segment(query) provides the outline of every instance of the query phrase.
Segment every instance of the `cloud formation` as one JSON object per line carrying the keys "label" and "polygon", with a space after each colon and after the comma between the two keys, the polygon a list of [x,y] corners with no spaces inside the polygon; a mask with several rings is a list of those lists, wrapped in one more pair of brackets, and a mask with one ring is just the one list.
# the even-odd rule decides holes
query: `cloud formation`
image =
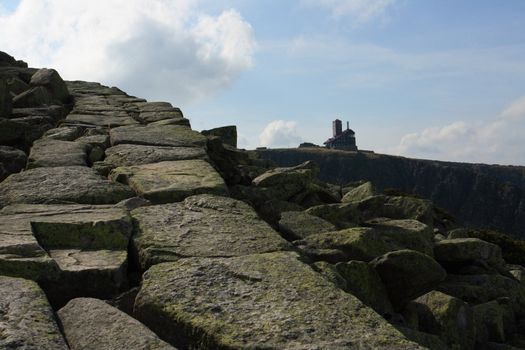
{"label": "cloud formation", "polygon": [[274,120],[267,125],[259,136],[259,142],[261,146],[270,147],[297,147],[302,141],[300,137],[298,136],[296,128],[298,123],[294,121]]}
{"label": "cloud formation", "polygon": [[383,15],[389,6],[393,4],[396,0],[303,0],[303,3],[310,6],[316,6],[328,9],[334,17],[349,16],[353,18],[358,23],[365,23],[376,17]]}
{"label": "cloud formation", "polygon": [[26,60],[32,66],[46,66],[55,68],[67,79],[80,79],[96,81],[119,86],[125,90],[147,98],[170,100],[176,103],[186,103],[217,92],[233,83],[241,73],[252,66],[252,58],[256,44],[252,28],[236,10],[230,9],[214,16],[200,12],[195,1],[189,0],[22,0],[15,12],[8,14],[0,12],[0,26],[3,32],[11,34],[0,36],[0,47],[17,58]]}
{"label": "cloud formation", "polygon": [[393,152],[397,154],[414,157],[448,160],[505,164],[520,164],[525,165],[525,150],[522,145],[525,132],[525,95],[510,104],[497,116],[492,119],[469,124],[462,121],[454,122],[444,126],[424,129],[420,132],[412,133],[405,135]]}

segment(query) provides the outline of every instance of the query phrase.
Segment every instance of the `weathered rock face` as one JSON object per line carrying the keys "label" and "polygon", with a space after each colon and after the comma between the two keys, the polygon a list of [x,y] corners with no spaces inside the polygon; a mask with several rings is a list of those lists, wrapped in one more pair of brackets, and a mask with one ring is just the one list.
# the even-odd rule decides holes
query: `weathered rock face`
{"label": "weathered rock face", "polygon": [[145,207],[134,210],[131,214],[137,225],[137,231],[133,238],[133,242],[141,266],[145,270],[155,264],[190,257],[230,257],[291,249],[291,245],[283,239],[267,224],[258,218],[257,214],[246,204],[230,198],[208,195],[200,195],[187,198],[184,202],[171,204]]}
{"label": "weathered rock face", "polygon": [[4,180],[10,174],[18,172],[24,169],[27,161],[27,157],[25,153],[18,149],[12,147],[6,146],[0,146],[0,181]]}
{"label": "weathered rock face", "polygon": [[517,166],[502,166],[445,162],[413,159],[385,155],[349,152],[321,149],[301,148],[303,149],[262,150],[257,152],[260,157],[274,161],[279,166],[294,166],[310,160],[320,165],[320,180],[339,184],[366,179],[375,184],[379,190],[387,188],[396,188],[408,193],[415,193],[431,200],[438,206],[446,209],[468,226],[497,228],[505,232],[513,233],[516,237],[524,237],[523,229],[525,225],[525,168]]}
{"label": "weathered rock face", "polygon": [[49,93],[53,99],[62,102],[67,102],[69,96],[69,92],[65,83],[60,76],[56,70],[43,68],[39,70],[31,77],[30,84],[31,86],[44,87]]}
{"label": "weathered rock face", "polygon": [[317,234],[336,230],[335,226],[329,222],[318,217],[303,212],[295,211],[290,211],[281,213],[281,218],[279,222],[279,230],[291,239],[301,239],[313,234]]}
{"label": "weathered rock face", "polygon": [[223,143],[233,147],[237,147],[237,133],[236,126],[232,125],[233,126],[227,126],[206,130],[201,131],[202,134],[206,136],[210,135],[211,136],[216,136],[220,138]]}
{"label": "weathered rock face", "polygon": [[48,303],[44,293],[35,282],[17,278],[0,276],[0,293],[2,297],[0,300],[0,313],[2,322],[0,324],[0,346],[2,349],[55,350],[65,350],[69,349],[65,342],[55,321],[53,315],[53,311]]}
{"label": "weathered rock face", "polygon": [[40,167],[52,167],[75,166],[87,166],[87,159],[88,147],[84,144],[74,142],[49,139],[42,139],[34,143],[28,159],[28,169]]}
{"label": "weathered rock face", "polygon": [[171,125],[150,125],[146,126],[126,126],[110,129],[111,145],[126,144],[137,144],[157,146],[188,147],[199,147],[204,148],[206,144],[206,137],[197,132],[193,131],[189,128],[185,126]]}
{"label": "weathered rock face", "polygon": [[209,193],[223,195],[227,194],[227,189],[223,179],[205,160],[195,160],[167,161],[158,163],[116,168],[110,174],[110,179],[120,182],[130,186],[135,191],[137,195],[142,196],[154,203],[167,203],[179,201],[191,195]]}
{"label": "weathered rock face", "polygon": [[384,255],[373,260],[370,264],[376,270],[387,289],[391,301],[396,308],[401,309],[407,302],[432,290],[446,277],[446,272],[437,262],[427,255],[411,250],[398,250]]}
{"label": "weathered rock face", "polygon": [[343,349],[365,347],[373,348],[406,349],[419,348],[416,344],[409,342],[394,328],[356,298],[342,291],[297,259],[297,255],[290,253],[268,253],[225,259],[194,258],[156,265],[147,271],[135,305],[136,316],[164,339],[181,348],[217,349],[222,348],[251,348],[260,347],[285,349],[316,348]]}
{"label": "weathered rock face", "polygon": [[0,78],[0,118],[6,117],[10,115],[11,113],[12,104],[11,98],[7,85],[7,80],[1,77]]}
{"label": "weathered rock face", "polygon": [[79,298],[71,301],[58,312],[65,335],[71,350],[82,349],[129,349],[172,350],[175,348],[161,340],[150,330],[135,319],[102,301],[97,299],[85,298]]}
{"label": "weathered rock face", "polygon": [[10,204],[19,203],[83,203],[102,204],[115,203],[135,195],[129,187],[119,183],[115,183],[103,178],[91,169],[87,167],[75,166],[66,166],[68,167],[36,168],[17,174],[13,174],[0,184],[0,207]]}

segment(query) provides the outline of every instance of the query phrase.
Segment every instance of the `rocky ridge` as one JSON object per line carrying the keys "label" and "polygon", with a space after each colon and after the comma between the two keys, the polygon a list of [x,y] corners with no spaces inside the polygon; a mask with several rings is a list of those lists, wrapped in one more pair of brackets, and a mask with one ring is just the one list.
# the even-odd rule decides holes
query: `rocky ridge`
{"label": "rocky ridge", "polygon": [[445,209],[460,220],[464,225],[474,228],[490,228],[507,232],[518,238],[525,239],[525,166],[509,166],[448,162],[416,159],[365,152],[351,152],[308,147],[295,149],[271,149],[255,151],[262,158],[270,160],[283,167],[295,166],[309,160],[313,161],[320,166],[320,180],[341,185],[362,180],[370,181],[380,189],[395,189],[408,193],[413,193],[431,200],[437,205]]}
{"label": "rocky ridge", "polygon": [[56,71],[31,69],[7,55],[0,54],[1,124],[10,126],[16,133],[0,133],[0,142],[6,151],[0,159],[6,177],[0,184],[0,303],[0,348],[11,349],[466,349],[504,349],[525,348],[525,269],[505,254],[514,241],[507,241],[504,251],[498,245],[473,237],[473,232],[459,228],[450,217],[437,210],[430,201],[407,196],[381,194],[371,182],[342,189],[318,180],[319,169],[312,161],[293,167],[268,169],[268,163],[236,148],[234,126],[197,133],[179,109],[166,102],[148,102],[94,82],[63,82]]}

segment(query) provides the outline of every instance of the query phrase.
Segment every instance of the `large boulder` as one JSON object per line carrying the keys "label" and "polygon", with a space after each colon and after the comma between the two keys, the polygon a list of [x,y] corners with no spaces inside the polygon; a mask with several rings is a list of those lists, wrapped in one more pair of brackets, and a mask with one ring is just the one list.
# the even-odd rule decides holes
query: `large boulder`
{"label": "large boulder", "polygon": [[44,139],[35,141],[29,155],[27,167],[28,169],[40,167],[52,167],[75,166],[87,166],[87,158],[88,148],[85,144],[74,142],[49,139]]}
{"label": "large boulder", "polygon": [[17,60],[12,56],[4,52],[0,51],[0,67],[19,67],[26,68],[28,64],[23,61],[19,60]]}
{"label": "large boulder", "polygon": [[171,350],[176,349],[157,337],[158,336],[145,326],[135,319],[101,300],[89,298],[78,298],[72,300],[64,307],[57,312],[60,319],[66,338],[71,350],[98,349],[130,349]]}
{"label": "large boulder", "polygon": [[268,171],[254,179],[253,184],[259,187],[266,187],[277,186],[282,187],[294,185],[302,188],[306,186],[310,182],[316,180],[319,173],[319,167],[314,163],[310,161],[306,162],[294,167],[284,168],[276,168]]}
{"label": "large boulder", "polygon": [[335,269],[346,282],[346,290],[361,300],[362,302],[371,307],[381,315],[393,315],[393,308],[389,300],[387,292],[377,272],[367,263],[360,261],[350,261],[335,264]]}
{"label": "large boulder", "polygon": [[459,238],[455,239],[448,239],[437,242],[434,247],[434,254],[437,261],[447,264],[462,263],[466,263],[476,261],[484,261],[493,266],[503,266],[505,262],[503,261],[500,247],[494,244],[475,238]]}
{"label": "large boulder", "polygon": [[111,144],[114,146],[120,144],[137,144],[157,146],[188,147],[199,147],[204,148],[206,145],[206,137],[197,132],[193,131],[189,128],[185,126],[173,125],[159,125],[137,126],[133,125],[131,126],[124,126],[112,129],[110,131]]}
{"label": "large boulder", "polygon": [[439,335],[442,340],[452,349],[456,348],[468,350],[474,348],[476,337],[476,328],[472,308],[466,303],[461,300],[438,291],[432,291],[414,300],[425,312],[420,312],[419,317],[419,329],[430,333]]}
{"label": "large boulder", "polygon": [[359,227],[342,230],[316,234],[312,234],[294,243],[302,252],[315,260],[324,260],[332,263],[343,262],[351,260],[369,261],[390,251],[395,249],[384,240],[380,236],[379,232],[371,228]]}
{"label": "large boulder", "polygon": [[70,166],[68,167],[36,168],[16,174],[12,174],[0,184],[0,207],[16,203],[69,203],[94,204],[112,204],[135,195],[129,187],[119,183],[112,182],[102,177],[89,168],[80,166]]}
{"label": "large boulder", "polygon": [[37,86],[39,87],[34,87],[17,95],[13,99],[13,107],[17,108],[28,107],[38,107],[46,105],[50,105],[53,103],[53,99],[51,95],[47,89],[41,86]]}
{"label": "large boulder", "polygon": [[133,210],[131,214],[136,223],[136,233],[133,238],[134,249],[138,254],[138,260],[144,271],[152,265],[168,261],[173,261],[188,257],[228,257],[292,249],[290,244],[267,224],[258,217],[251,207],[240,201],[229,198],[210,195],[199,195],[186,198],[184,202],[178,203],[143,207]]}
{"label": "large boulder", "polygon": [[378,194],[375,188],[371,182],[366,182],[354,188],[353,188],[344,195],[341,201],[344,202],[351,202],[360,201],[372,196],[374,196]]}
{"label": "large boulder", "polygon": [[409,341],[391,325],[353,296],[342,291],[299,260],[294,252],[277,252],[230,258],[191,258],[154,266],[147,271],[135,304],[135,316],[172,345],[184,348],[215,349],[222,348],[234,349],[245,348],[300,349],[345,349],[364,346],[377,349],[419,349],[419,346]]}
{"label": "large boulder", "polygon": [[201,133],[206,136],[215,136],[219,137],[222,142],[223,143],[233,147],[237,147],[237,130],[235,125],[231,125],[233,126],[228,126],[220,127],[208,130],[202,130]]}
{"label": "large boulder", "polygon": [[42,87],[46,88],[54,100],[64,103],[68,101],[70,95],[66,85],[56,70],[52,69],[42,68],[37,71],[31,78],[30,84],[31,86]]}
{"label": "large boulder", "polygon": [[224,195],[228,193],[227,187],[222,178],[208,162],[200,159],[194,160],[166,161],[157,163],[140,165],[127,167],[119,167],[111,171],[109,179],[129,185],[137,194],[149,200],[153,203],[167,203],[180,201],[191,195],[206,193]]}
{"label": "large boulder", "polygon": [[112,168],[115,168],[121,166],[127,166],[148,164],[166,161],[170,161],[196,159],[202,159],[206,158],[206,151],[204,148],[194,147],[179,147],[157,146],[126,144],[120,144],[105,150],[106,157],[103,162],[103,163]]}
{"label": "large boulder", "polygon": [[287,237],[293,240],[297,239],[301,239],[313,234],[333,231],[337,230],[335,226],[329,222],[320,218],[301,211],[288,211],[282,213],[278,224],[280,232]]}
{"label": "large boulder", "polygon": [[401,309],[408,302],[434,289],[446,276],[445,270],[433,259],[427,255],[413,250],[398,250],[386,254],[377,258],[370,262],[371,266],[377,271],[387,290],[390,300],[396,309]]}
{"label": "large boulder", "polygon": [[117,115],[95,114],[81,114],[77,112],[73,112],[67,116],[64,122],[65,125],[70,125],[81,124],[112,128],[123,126],[134,125],[139,125],[139,123],[126,113],[121,116]]}
{"label": "large boulder", "polygon": [[22,151],[18,149],[12,147],[6,146],[0,146],[0,181],[4,180],[10,174],[19,172],[25,168],[27,160],[26,154]]}
{"label": "large boulder", "polygon": [[18,349],[45,350],[65,350],[69,349],[54,319],[53,311],[47,301],[45,294],[35,282],[18,278],[0,276],[0,313],[2,321],[0,324],[0,348],[10,350]]}
{"label": "large boulder", "polygon": [[11,96],[8,89],[7,85],[7,81],[4,78],[0,77],[0,118],[8,117],[11,113],[12,105]]}

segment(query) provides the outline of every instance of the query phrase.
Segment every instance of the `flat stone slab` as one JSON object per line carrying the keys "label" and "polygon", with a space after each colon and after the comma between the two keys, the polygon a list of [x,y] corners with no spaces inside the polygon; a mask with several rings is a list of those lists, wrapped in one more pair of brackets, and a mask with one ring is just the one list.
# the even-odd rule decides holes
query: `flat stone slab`
{"label": "flat stone slab", "polygon": [[135,316],[161,337],[175,346],[183,348],[216,349],[351,349],[355,348],[384,349],[422,349],[418,345],[409,341],[389,323],[355,297],[343,291],[302,262],[295,252],[276,252],[231,258],[191,258],[153,266],[145,274],[142,286],[135,303]]}
{"label": "flat stone slab", "polygon": [[87,157],[88,147],[84,144],[68,141],[57,140],[49,138],[45,138],[35,142],[32,147],[28,160],[27,168],[48,167],[77,166],[87,166]]}
{"label": "flat stone slab", "polygon": [[243,202],[229,198],[210,195],[200,195],[186,198],[185,202],[137,208],[131,214],[136,223],[136,233],[133,238],[133,245],[138,254],[138,259],[142,268],[146,269],[152,265],[162,262],[173,261],[187,257],[229,257],[291,249],[290,244],[285,240],[265,222],[261,220],[253,209]]}
{"label": "flat stone slab", "polygon": [[203,160],[183,160],[179,161],[170,161],[126,167],[119,167],[111,171],[109,178],[115,181],[128,185],[135,191],[137,195],[142,196],[154,203],[167,203],[180,201],[191,195],[197,194],[208,193],[224,195],[228,193],[227,188],[224,181],[217,171],[207,162]]}
{"label": "flat stone slab", "polygon": [[321,218],[299,211],[288,211],[282,213],[279,222],[279,230],[292,239],[301,239],[313,234],[317,234],[325,232],[336,231],[336,226]]}
{"label": "flat stone slab", "polygon": [[140,124],[130,116],[118,116],[99,114],[69,114],[66,118],[66,123],[81,124],[86,124],[105,127],[116,127],[130,125],[136,125]]}
{"label": "flat stone slab", "polygon": [[53,167],[32,169],[10,176],[0,184],[0,207],[16,203],[63,203],[112,204],[135,195],[128,186],[110,181],[99,175],[92,168],[77,166],[68,167]]}
{"label": "flat stone slab", "polygon": [[179,109],[175,109],[170,111],[150,112],[141,112],[138,116],[138,120],[143,123],[148,123],[157,122],[157,121],[170,119],[181,120],[184,118],[182,113]]}
{"label": "flat stone slab", "polygon": [[155,146],[128,144],[119,144],[119,145],[106,149],[106,158],[104,159],[104,163],[112,167],[138,165],[162,162],[163,161],[170,161],[196,159],[202,159],[208,157],[205,148],[193,147],[177,147]]}
{"label": "flat stone slab", "polygon": [[71,350],[98,349],[128,349],[171,350],[176,348],[163,341],[155,334],[145,326],[135,319],[114,307],[109,305],[101,300],[89,298],[78,298],[71,301],[58,312],[64,331],[66,337]]}
{"label": "flat stone slab", "polygon": [[[70,264],[67,259],[56,259],[60,254],[50,257],[46,250],[73,248],[74,249],[111,249],[126,251],[132,228],[130,219],[124,209],[109,206],[69,205],[33,205],[21,204],[6,207],[0,210],[0,274],[31,279],[39,281],[55,281],[59,279],[61,273],[72,268],[65,268]],[[114,263],[115,259],[108,259],[108,254],[104,254],[106,266],[119,266],[123,263]],[[87,252],[79,257],[78,261],[86,261]],[[97,262],[93,261],[83,265],[88,268]]]}
{"label": "flat stone slab", "polygon": [[185,147],[199,147],[204,148],[206,145],[206,137],[195,131],[192,131],[189,127],[177,125],[149,125],[147,126],[127,126],[115,128],[110,130],[111,145],[116,145],[125,143],[130,144],[136,144],[160,146]]}
{"label": "flat stone slab", "polygon": [[18,278],[0,276],[0,327],[0,348],[5,349],[50,350],[65,350],[69,349],[64,340],[54,319],[53,311],[48,302],[44,293],[35,282]]}

